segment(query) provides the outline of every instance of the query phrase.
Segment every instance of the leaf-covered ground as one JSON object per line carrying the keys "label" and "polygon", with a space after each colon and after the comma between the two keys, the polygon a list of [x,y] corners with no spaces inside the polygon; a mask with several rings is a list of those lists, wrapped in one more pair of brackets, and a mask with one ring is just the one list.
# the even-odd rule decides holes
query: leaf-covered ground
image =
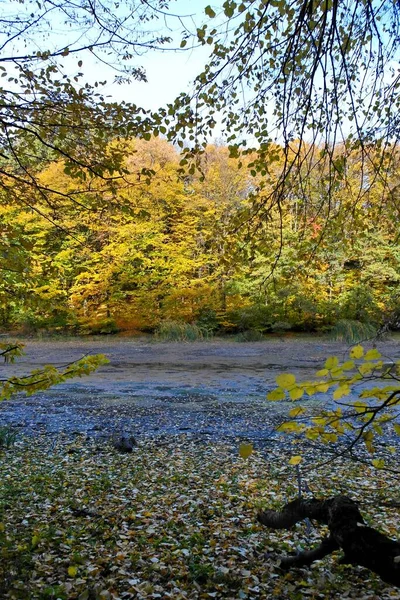
{"label": "leaf-covered ground", "polygon": [[[185,437],[174,437],[140,443],[132,454],[120,454],[107,445],[82,438],[75,439],[26,438],[0,455],[0,597],[18,599],[140,599],[145,598],[202,599],[312,598],[372,600],[400,599],[400,592],[364,569],[338,565],[338,554],[316,563],[309,569],[298,569],[282,574],[277,567],[276,554],[292,552],[316,543],[322,531],[299,524],[291,531],[269,531],[256,523],[255,516],[259,507],[277,507],[296,496],[298,483],[296,467],[287,464],[292,451],[279,446],[254,452],[248,459],[240,458],[237,443],[201,442]],[[315,454],[308,452],[301,466],[302,481],[319,497],[345,493],[361,503],[361,510],[370,524],[392,537],[399,537],[399,508],[387,506],[390,500],[399,501],[399,476],[341,460],[317,467]]]}

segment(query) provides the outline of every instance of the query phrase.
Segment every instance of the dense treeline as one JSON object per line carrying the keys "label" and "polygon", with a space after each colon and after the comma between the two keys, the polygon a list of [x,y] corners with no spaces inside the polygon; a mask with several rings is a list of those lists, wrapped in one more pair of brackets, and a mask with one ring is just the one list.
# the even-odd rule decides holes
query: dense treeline
{"label": "dense treeline", "polygon": [[[279,178],[284,153],[277,147],[275,161],[270,163],[260,193],[256,172],[240,166],[238,159],[230,158],[227,147],[208,146],[198,171],[182,176],[179,152],[161,138],[126,141],[121,149],[125,154],[125,176],[111,181],[69,176],[61,160],[40,167],[39,179],[47,190],[56,190],[53,202],[51,192],[44,197],[33,190],[28,202],[2,192],[0,211],[2,274],[0,293],[2,328],[51,328],[81,332],[108,332],[120,330],[153,331],[164,322],[179,321],[198,325],[203,332],[264,332],[284,330],[326,330],[342,319],[380,325],[386,316],[399,310],[400,252],[398,224],[400,220],[400,161],[393,151],[377,173],[372,149],[370,174],[355,152],[341,163],[341,148],[336,149],[337,176],[332,185],[332,173],[325,173],[317,152],[305,153],[304,166],[308,174],[307,185],[295,183],[283,202],[275,204],[269,197]],[[262,193],[272,207],[257,223],[256,207]]]}

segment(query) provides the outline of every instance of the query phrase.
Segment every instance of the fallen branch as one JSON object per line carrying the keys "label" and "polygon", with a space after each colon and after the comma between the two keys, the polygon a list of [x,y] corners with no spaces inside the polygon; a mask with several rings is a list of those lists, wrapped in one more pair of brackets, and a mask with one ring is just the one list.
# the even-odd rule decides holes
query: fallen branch
{"label": "fallen branch", "polygon": [[323,558],[334,551],[340,549],[344,550],[344,556],[340,559],[342,564],[360,565],[378,574],[384,582],[400,587],[400,542],[393,540],[376,530],[366,525],[356,503],[346,496],[339,495],[326,500],[314,500],[297,499],[285,505],[281,511],[267,510],[258,513],[258,521],[269,528],[280,529],[288,529],[300,521],[309,518],[328,525],[330,534],[322,540],[321,545],[312,550],[302,552],[295,556],[282,557],[280,567],[286,569],[308,565],[315,560]]}

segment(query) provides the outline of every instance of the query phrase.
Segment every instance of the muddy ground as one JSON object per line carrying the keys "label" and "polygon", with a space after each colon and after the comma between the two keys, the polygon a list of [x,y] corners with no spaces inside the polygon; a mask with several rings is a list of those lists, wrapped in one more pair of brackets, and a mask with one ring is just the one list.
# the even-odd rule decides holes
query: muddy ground
{"label": "muddy ground", "polygon": [[[293,372],[299,378],[306,379],[322,366],[327,356],[334,354],[344,358],[349,345],[317,337],[276,338],[256,343],[240,343],[222,340],[190,343],[160,343],[147,339],[110,337],[48,341],[26,340],[26,355],[13,365],[5,364],[0,365],[2,379],[13,374],[24,374],[45,364],[64,365],[87,354],[102,353],[111,361],[89,377],[74,380],[47,391],[27,398],[22,395],[0,405],[0,425],[11,425],[30,435],[65,433],[69,435],[83,434],[105,438],[124,432],[140,437],[184,434],[191,436],[229,437],[267,440],[275,435],[274,429],[288,409],[288,403],[266,403],[265,394],[273,388],[276,375],[282,372]],[[387,358],[400,359],[400,342],[393,339],[377,344],[378,348]]]}

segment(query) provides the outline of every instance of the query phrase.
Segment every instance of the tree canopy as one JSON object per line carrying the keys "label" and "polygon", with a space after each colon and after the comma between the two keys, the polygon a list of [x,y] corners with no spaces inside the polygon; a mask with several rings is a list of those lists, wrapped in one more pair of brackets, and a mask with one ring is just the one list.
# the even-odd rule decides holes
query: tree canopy
{"label": "tree canopy", "polygon": [[[387,185],[388,159],[397,148],[399,132],[399,4],[391,1],[357,0],[301,0],[290,2],[283,0],[226,0],[221,7],[208,6],[205,11],[209,19],[195,34],[199,43],[211,45],[210,60],[203,72],[196,77],[193,94],[182,94],[169,112],[176,117],[175,134],[185,141],[181,145],[190,156],[193,143],[200,148],[220,121],[233,156],[257,152],[250,169],[262,176],[258,189],[268,185],[277,156],[276,143],[280,146],[285,160],[280,176],[270,193],[256,197],[253,215],[265,217],[274,205],[279,204],[289,194],[295,179],[303,197],[304,212],[308,203],[307,177],[312,171],[324,165],[325,172],[322,204],[327,210],[327,216],[333,219],[337,211],[333,197],[335,189],[346,180],[348,158],[355,149],[359,150],[360,161],[359,166],[358,191],[354,203],[361,202],[366,189],[379,180],[388,194],[396,194],[394,188]],[[188,34],[181,44],[186,44],[190,38]],[[222,16],[226,21],[220,26]]]}
{"label": "tree canopy", "polygon": [[[110,195],[113,182],[123,175],[121,150],[108,143],[113,139],[147,134],[155,129],[157,119],[151,118],[147,111],[133,104],[110,102],[102,92],[102,82],[92,81],[88,76],[94,61],[100,62],[117,83],[128,82],[133,79],[146,81],[140,58],[144,51],[163,48],[171,50],[171,36],[156,32],[159,26],[158,20],[167,4],[166,0],[159,0],[150,4],[146,2],[73,2],[67,1],[44,2],[10,2],[2,7],[0,17],[2,24],[0,68],[3,84],[0,88],[0,185],[7,196],[17,203],[28,205],[37,211],[36,200],[39,196],[53,209],[67,200],[78,201],[72,189],[67,193],[60,186],[48,187],[38,180],[37,172],[54,159],[62,159],[66,173],[84,182],[90,198],[91,182],[97,178],[104,183],[103,198]],[[90,210],[91,206],[88,201],[83,207]]]}

